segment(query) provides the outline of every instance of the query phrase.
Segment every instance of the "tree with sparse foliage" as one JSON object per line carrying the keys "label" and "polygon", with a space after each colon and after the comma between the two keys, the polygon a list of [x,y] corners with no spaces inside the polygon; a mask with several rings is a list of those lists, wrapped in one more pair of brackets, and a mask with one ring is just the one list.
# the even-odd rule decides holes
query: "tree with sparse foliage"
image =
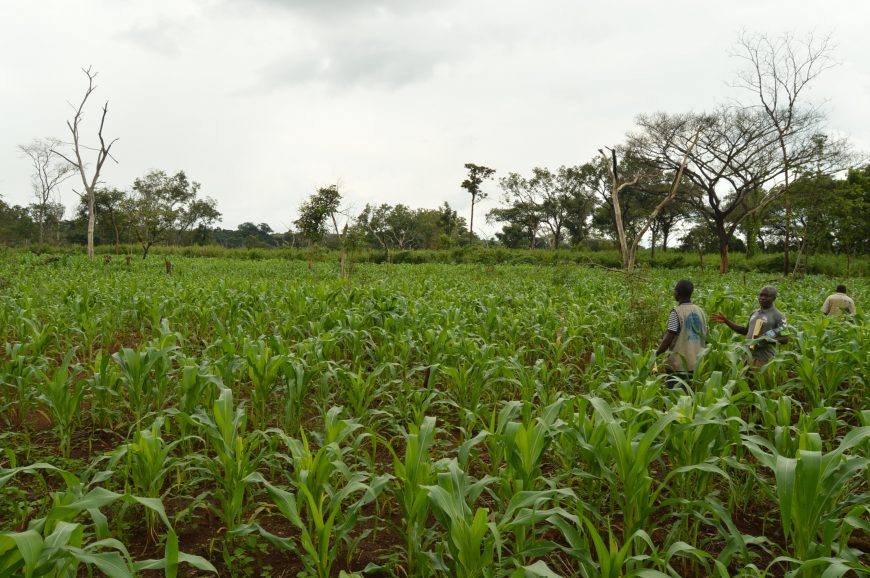
{"label": "tree with sparse foliage", "polygon": [[45,244],[45,226],[47,221],[53,218],[58,221],[63,217],[57,218],[58,206],[63,207],[58,201],[57,196],[59,185],[74,174],[75,168],[67,162],[59,159],[52,151],[60,147],[62,143],[56,138],[36,139],[26,145],[19,145],[20,151],[29,159],[33,172],[31,176],[31,184],[36,201],[31,207],[31,211],[34,221],[39,225],[39,245]]}
{"label": "tree with sparse foliage", "polygon": [[768,118],[775,131],[782,164],[783,185],[780,189],[785,211],[784,267],[783,274],[788,275],[790,271],[791,209],[789,192],[794,152],[789,149],[804,140],[795,136],[802,134],[810,137],[822,133],[824,116],[816,107],[802,108],[798,106],[798,99],[812,81],[827,69],[834,65],[832,44],[830,36],[819,37],[812,34],[800,38],[788,33],[773,38],[765,34],[752,34],[744,31],[740,36],[736,53],[748,63],[747,67],[738,74],[738,85],[752,93],[758,99],[756,104]]}
{"label": "tree with sparse foliage", "polygon": [[[636,140],[634,146],[638,155],[662,169],[676,171],[688,157],[684,175],[691,185],[687,199],[695,211],[714,232],[719,240],[720,272],[725,273],[729,267],[729,246],[736,230],[745,219],[761,212],[780,196],[782,189],[775,186],[785,170],[779,151],[779,135],[765,113],[756,110],[721,107],[712,114],[702,115],[689,114],[679,115],[657,114],[639,117],[638,121],[648,138]],[[818,160],[818,147],[813,136],[795,129],[786,149],[790,155],[789,166],[793,168],[803,167]],[[823,152],[825,165],[832,167],[841,164],[844,158],[844,146],[832,146]],[[751,207],[747,201],[750,195],[761,195]],[[695,146],[690,146],[696,135],[700,135]]]}
{"label": "tree with sparse foliage", "polygon": [[474,206],[486,198],[488,194],[480,188],[483,181],[493,177],[495,170],[484,166],[468,163],[464,165],[468,172],[468,177],[462,182],[461,187],[467,190],[471,197],[471,208],[469,226],[469,231],[473,237],[474,232],[473,228],[474,220]]}

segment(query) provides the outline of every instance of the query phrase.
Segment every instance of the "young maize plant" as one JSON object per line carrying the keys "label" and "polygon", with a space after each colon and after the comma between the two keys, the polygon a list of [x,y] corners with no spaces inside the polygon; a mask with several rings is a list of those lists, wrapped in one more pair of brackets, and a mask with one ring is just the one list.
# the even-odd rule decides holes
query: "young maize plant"
{"label": "young maize plant", "polygon": [[362,421],[369,422],[372,417],[371,408],[376,399],[387,403],[385,390],[387,385],[383,379],[385,373],[393,373],[395,369],[395,363],[381,363],[374,367],[365,376],[362,368],[355,371],[339,370],[336,375],[340,391],[342,391],[348,407],[355,418]]}
{"label": "young maize plant", "polygon": [[[26,530],[19,532],[0,532],[0,576],[11,576],[62,578],[73,578],[79,575],[79,566],[84,564],[91,575],[93,566],[111,578],[132,578],[141,570],[164,570],[165,576],[172,578],[177,577],[179,565],[184,563],[204,571],[218,573],[206,559],[179,551],[177,537],[167,517],[161,500],[116,493],[95,485],[111,473],[96,477],[90,483],[84,484],[74,475],[49,464],[39,463],[34,465],[5,470],[0,468],[0,490],[13,477],[23,474],[36,474],[42,471],[57,473],[64,481],[66,488],[52,493],[52,506],[44,517],[31,520]],[[141,506],[153,513],[165,524],[168,533],[163,559],[134,562],[126,548],[119,540],[110,537],[108,518],[101,511],[117,502]],[[85,513],[91,518],[91,525],[75,521]]]}
{"label": "young maize plant", "polygon": [[120,385],[121,381],[120,374],[117,366],[111,363],[111,356],[103,355],[100,351],[93,359],[89,372],[92,376],[86,381],[93,401],[92,411],[94,422],[104,428],[112,429],[116,423],[120,423],[123,418],[122,413],[119,409],[121,397]]}
{"label": "young maize plant", "polygon": [[139,424],[150,410],[152,391],[152,371],[160,360],[158,353],[152,349],[141,351],[130,348],[123,348],[111,356],[120,369],[121,373],[121,379],[125,387],[125,397],[128,407],[134,418],[134,424]]}
{"label": "young maize plant", "polygon": [[209,508],[218,516],[222,523],[224,531],[232,531],[238,524],[245,506],[245,495],[250,482],[248,478],[255,470],[262,458],[262,453],[259,449],[258,438],[251,434],[245,434],[247,418],[244,406],[234,407],[232,389],[221,388],[220,393],[210,412],[200,411],[191,418],[200,428],[213,456],[203,456],[200,467],[208,474],[208,478],[214,485],[211,494],[217,501],[217,505],[209,504]]}
{"label": "young maize plant", "polygon": [[265,429],[270,420],[268,413],[268,406],[279,384],[279,377],[282,373],[283,367],[287,359],[281,355],[273,355],[272,349],[261,340],[249,343],[244,348],[244,355],[247,365],[247,372],[251,383],[250,396],[252,412],[252,421],[255,428],[260,429]]}
{"label": "young maize plant", "polygon": [[[121,465],[127,491],[150,499],[162,499],[169,490],[163,491],[165,483],[176,467],[179,460],[171,454],[183,439],[177,439],[167,444],[161,436],[164,420],[162,416],[155,419],[150,428],[136,431],[132,441],[124,444],[114,451],[109,461],[109,468],[114,469]],[[146,528],[152,537],[156,537],[159,522],[156,511],[148,510],[145,518]]]}
{"label": "young maize plant", "polygon": [[6,342],[5,347],[5,354],[0,361],[0,410],[0,414],[8,425],[26,426],[26,420],[30,418],[34,395],[35,384],[39,378],[39,372],[44,364],[29,355],[28,346],[21,343],[14,343]]}
{"label": "young maize plant", "polygon": [[47,323],[41,327],[38,321],[25,317],[19,317],[17,320],[19,327],[17,334],[22,342],[27,344],[30,354],[36,357],[46,354],[49,347],[56,336],[54,326]]}
{"label": "young maize plant", "polygon": [[793,334],[795,349],[785,353],[794,359],[793,364],[797,378],[794,387],[803,393],[811,409],[840,405],[839,399],[842,395],[842,388],[855,373],[847,347],[831,347],[839,342],[833,330],[825,330],[820,326],[820,331],[798,331]]}
{"label": "young maize plant", "polygon": [[408,431],[403,431],[402,436],[404,443],[404,458],[400,459],[397,453],[391,445],[386,445],[393,456],[393,474],[395,481],[390,486],[393,499],[398,503],[402,516],[403,525],[401,532],[405,539],[406,572],[409,577],[422,574],[425,564],[425,558],[423,554],[427,548],[426,525],[430,512],[428,492],[424,487],[434,483],[436,471],[430,455],[430,451],[435,441],[436,418],[427,415],[418,427],[414,424],[410,425]]}
{"label": "young maize plant", "polygon": [[[676,537],[694,545],[699,545],[704,512],[710,509],[710,501],[718,494],[714,482],[718,479],[730,484],[730,478],[722,468],[724,458],[730,455],[733,444],[739,441],[739,436],[730,426],[743,424],[739,416],[733,415],[733,409],[727,397],[723,397],[708,405],[701,405],[702,395],[678,397],[674,407],[679,416],[673,423],[665,444],[664,453],[668,458],[669,471],[665,479],[666,488],[663,493],[668,497],[666,503],[674,505],[672,516],[677,519],[664,543],[673,544]],[[697,573],[699,560],[690,557],[687,561],[690,573]]]}
{"label": "young maize plant", "polygon": [[554,517],[553,522],[559,529],[567,544],[564,550],[580,563],[579,575],[585,578],[670,578],[667,574],[649,567],[651,561],[657,558],[656,548],[648,534],[642,530],[634,531],[621,545],[608,520],[607,533],[603,536],[589,518],[579,515],[563,515]]}
{"label": "young maize plant", "polygon": [[[460,362],[457,366],[444,365],[439,368],[440,372],[447,378],[448,396],[449,402],[460,412],[462,431],[469,435],[471,431],[471,427],[477,420],[476,414],[480,407],[486,407],[481,402],[488,390],[491,382],[500,368],[499,360],[493,360],[491,349],[485,346],[479,348],[472,357],[482,359],[471,363]],[[479,347],[470,342],[469,347]]]}
{"label": "young maize plant", "polygon": [[652,466],[657,463],[670,435],[672,423],[680,417],[675,409],[663,414],[648,407],[620,406],[615,408],[626,417],[617,419],[613,408],[602,399],[593,397],[588,400],[594,409],[595,418],[605,424],[606,443],[598,448],[597,457],[600,463],[601,471],[611,488],[621,488],[611,496],[616,510],[623,514],[623,538],[626,543],[631,542],[630,538],[649,521],[655,509],[658,496],[666,486],[665,482],[660,483],[657,489],[653,491]]}
{"label": "young maize plant", "polygon": [[39,372],[41,378],[38,383],[39,399],[49,411],[53,427],[59,439],[62,457],[69,457],[71,446],[71,437],[79,418],[79,411],[85,392],[85,381],[79,378],[80,369],[77,364],[72,364],[76,351],[75,349],[70,349],[59,366],[49,375],[42,371]]}
{"label": "young maize plant", "polygon": [[807,575],[821,575],[832,558],[837,558],[835,566],[845,566],[870,571],[868,567],[861,565],[848,545],[848,539],[859,518],[867,512],[868,496],[866,492],[856,495],[850,491],[852,481],[866,470],[870,459],[846,453],[858,448],[870,438],[870,427],[858,427],[845,434],[837,449],[823,453],[821,438],[816,434],[802,433],[795,457],[783,456],[766,440],[758,436],[744,436],[744,443],[761,465],[774,473],[776,484],[773,488],[759,475],[759,480],[779,505],[782,527],[788,546],[789,560],[799,567],[806,565]]}
{"label": "young maize plant", "polygon": [[488,476],[478,480],[471,479],[460,467],[456,460],[451,460],[443,471],[437,474],[437,485],[423,486],[429,495],[436,520],[446,532],[442,546],[437,549],[434,557],[435,568],[446,575],[461,578],[487,578],[496,575],[496,564],[500,563],[498,546],[501,539],[498,527],[488,519],[488,509],[479,506],[473,510],[469,504],[475,504],[484,488],[496,480]]}
{"label": "young maize plant", "polygon": [[340,552],[338,545],[344,543],[349,559],[357,544],[369,534],[370,530],[359,532],[357,526],[363,508],[374,501],[385,488],[391,475],[374,476],[366,472],[356,472],[344,461],[352,447],[343,445],[358,427],[355,422],[339,419],[341,409],[334,406],[326,416],[326,430],[320,440],[325,443],[314,453],[303,432],[301,439],[290,438],[278,429],[270,432],[283,438],[291,453],[289,459],[293,465],[288,479],[292,492],[267,482],[260,473],[253,473],[246,478],[246,483],[258,483],[265,487],[273,503],[284,517],[299,531],[298,544],[296,539],[277,536],[256,524],[241,525],[233,534],[242,535],[256,531],[278,548],[298,553],[303,559],[310,574],[319,578],[329,577]]}
{"label": "young maize plant", "polygon": [[306,400],[311,389],[311,385],[317,373],[316,367],[311,367],[302,359],[291,355],[282,367],[283,374],[281,380],[284,385],[284,390],[280,397],[283,401],[283,409],[280,417],[283,430],[291,432],[297,431],[301,425],[302,415],[306,407]]}

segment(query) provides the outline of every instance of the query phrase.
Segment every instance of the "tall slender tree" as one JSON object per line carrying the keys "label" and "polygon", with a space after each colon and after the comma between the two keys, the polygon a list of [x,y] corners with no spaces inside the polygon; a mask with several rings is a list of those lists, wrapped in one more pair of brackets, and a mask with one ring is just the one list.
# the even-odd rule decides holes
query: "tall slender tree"
{"label": "tall slender tree", "polygon": [[772,38],[766,34],[751,34],[744,31],[739,37],[736,54],[747,62],[746,68],[738,73],[738,85],[748,90],[758,99],[756,105],[764,111],[774,128],[783,166],[782,172],[783,184],[781,191],[785,212],[785,232],[783,273],[787,276],[790,270],[789,257],[792,224],[790,194],[793,152],[788,149],[792,144],[801,140],[794,138],[796,132],[802,132],[811,136],[820,132],[824,117],[817,108],[799,108],[798,102],[801,95],[818,76],[834,65],[832,37],[809,34],[800,38],[788,33]]}
{"label": "tall slender tree", "polygon": [[487,197],[487,193],[482,191],[480,187],[484,180],[491,178],[494,174],[495,170],[484,166],[468,163],[464,165],[468,172],[468,177],[461,183],[461,187],[467,190],[471,196],[471,209],[469,225],[469,231],[473,237],[474,232],[473,228],[474,222],[474,206],[483,200]]}

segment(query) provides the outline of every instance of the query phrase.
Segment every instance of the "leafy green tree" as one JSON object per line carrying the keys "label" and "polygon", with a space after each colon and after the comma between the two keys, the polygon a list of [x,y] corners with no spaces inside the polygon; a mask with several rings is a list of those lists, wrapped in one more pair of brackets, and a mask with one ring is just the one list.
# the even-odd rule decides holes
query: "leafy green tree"
{"label": "leafy green tree", "polygon": [[490,210],[487,219],[506,223],[512,230],[502,237],[502,242],[516,243],[520,239],[514,233],[524,229],[530,247],[534,246],[538,231],[542,228],[548,231],[549,245],[554,249],[561,246],[566,235],[566,231],[570,233],[574,242],[578,242],[585,235],[586,225],[593,203],[591,196],[585,186],[585,175],[582,167],[569,167],[561,166],[556,173],[546,168],[534,168],[532,176],[527,179],[515,173],[510,173],[499,181],[504,192],[503,203],[508,206]]}
{"label": "leafy green tree", "polygon": [[[794,234],[802,240],[801,244],[806,254],[834,252],[844,254],[847,259],[847,269],[851,272],[851,261],[857,255],[870,253],[870,166],[860,168],[853,168],[849,170],[845,179],[836,179],[825,173],[802,174],[791,185],[791,215]],[[785,237],[786,208],[782,202],[774,206],[766,228],[769,235],[782,244]]]}
{"label": "leafy green tree", "polygon": [[[130,217],[127,211],[127,204],[128,196],[125,191],[114,188],[100,188],[95,190],[94,198],[95,218],[95,241],[99,244],[113,241],[117,251],[121,243],[121,237],[130,224]],[[76,211],[76,221],[81,227],[85,228],[88,218],[88,205],[87,198],[82,197]]]}
{"label": "leafy green tree", "polygon": [[189,180],[182,170],[170,177],[163,171],[155,170],[134,181],[132,194],[127,198],[123,205],[130,222],[130,228],[143,249],[143,259],[147,257],[149,249],[156,243],[166,240],[172,232],[176,240],[199,224],[209,226],[221,217],[215,202],[212,198],[198,199],[200,184]]}
{"label": "leafy green tree", "polygon": [[335,236],[339,239],[341,248],[341,271],[342,277],[347,277],[347,252],[350,239],[349,232],[349,223],[345,222],[340,230],[339,225],[339,219],[344,216],[340,209],[342,197],[336,184],[320,188],[305,201],[299,208],[299,217],[294,221],[303,236],[311,245],[316,246],[322,243],[330,223]]}
{"label": "leafy green tree", "polygon": [[499,180],[499,184],[503,191],[502,206],[491,209],[487,214],[487,221],[506,223],[501,235],[496,235],[500,242],[506,246],[514,248],[525,247],[534,248],[541,225],[542,219],[541,211],[532,186],[530,180],[517,173],[510,173]]}
{"label": "leafy green tree", "polygon": [[442,233],[446,239],[439,239],[439,244],[443,245],[446,240],[448,245],[452,245],[468,231],[464,218],[459,216],[456,210],[451,207],[448,202],[445,201],[442,206],[437,209],[438,215],[438,223]]}
{"label": "leafy green tree", "polygon": [[30,241],[34,233],[34,223],[27,208],[16,205],[12,206],[8,205],[0,195],[0,242],[12,245]]}
{"label": "leafy green tree", "polygon": [[331,185],[326,187],[321,187],[304,202],[299,209],[299,216],[294,222],[305,239],[310,243],[314,245],[321,243],[327,232],[327,225],[331,220],[337,235],[338,227],[336,218],[342,197],[338,190],[337,185]]}

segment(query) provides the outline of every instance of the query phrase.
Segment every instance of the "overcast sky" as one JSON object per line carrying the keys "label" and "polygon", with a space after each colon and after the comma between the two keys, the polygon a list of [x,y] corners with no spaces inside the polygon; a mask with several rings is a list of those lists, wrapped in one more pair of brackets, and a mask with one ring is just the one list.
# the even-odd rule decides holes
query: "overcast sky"
{"label": "overcast sky", "polygon": [[[87,84],[82,65],[98,70],[98,88],[87,110],[88,136],[95,135],[100,104],[110,101],[104,135],[120,139],[112,150],[119,163],[104,166],[104,183],[123,189],[148,170],[183,171],[217,201],[226,228],[248,221],[269,223],[276,231],[285,231],[295,218],[298,205],[318,187],[339,181],[348,205],[359,211],[368,201],[433,208],[447,201],[467,217],[470,198],[460,186],[467,161],[497,169],[497,175],[586,163],[602,145],[619,143],[639,113],[701,111],[735,97],[731,83],[741,62],[730,55],[739,31],[833,33],[839,66],[820,77],[806,97],[825,104],[831,128],[851,137],[857,149],[870,150],[870,3],[832,0],[628,1],[595,2],[576,0],[381,0],[0,0],[0,195],[11,204],[31,203],[30,166],[16,148],[36,137],[67,137],[65,123]],[[490,235],[497,227],[475,218],[478,234]],[[61,192],[68,207],[76,204],[69,180]],[[501,194],[493,181],[485,186],[494,200]]]}

